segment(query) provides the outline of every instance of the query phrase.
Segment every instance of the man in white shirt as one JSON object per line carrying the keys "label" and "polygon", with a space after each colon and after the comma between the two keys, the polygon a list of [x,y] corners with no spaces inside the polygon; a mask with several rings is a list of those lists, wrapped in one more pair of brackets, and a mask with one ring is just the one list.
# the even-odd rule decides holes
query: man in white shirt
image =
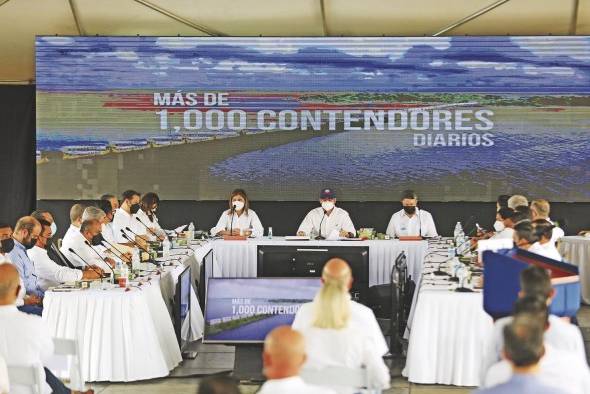
{"label": "man in white shirt", "polygon": [[401,210],[393,214],[387,227],[386,234],[393,238],[404,236],[436,237],[438,235],[432,215],[428,212],[417,208],[418,198],[417,194],[411,190],[407,190],[402,193],[400,201],[403,207]]}
{"label": "man in white shirt", "polygon": [[111,207],[111,209],[113,212],[120,207],[120,205],[118,200],[115,195],[109,194],[105,194],[100,197],[100,201],[106,201],[110,203]]}
{"label": "man in white shirt", "polygon": [[83,221],[79,232],[72,237],[71,247],[67,249],[63,245],[61,250],[68,259],[79,267],[96,266],[100,267],[104,272],[110,272],[109,266],[112,267],[115,265],[115,261],[108,257],[103,259],[99,251],[94,247],[101,245],[101,222],[95,219]]}
{"label": "man in white shirt", "polygon": [[[560,351],[567,352],[577,359],[579,363],[586,364],[586,354],[582,335],[578,327],[554,315],[547,315],[547,305],[550,305],[555,294],[555,290],[552,286],[549,275],[545,269],[531,265],[520,273],[520,287],[519,298],[515,304],[514,314],[525,313],[535,313],[540,314],[545,313],[546,319],[546,329],[544,335],[545,344],[549,345]],[[503,338],[503,329],[513,321],[513,317],[509,316],[497,320],[494,324],[494,332],[493,337],[484,351],[481,370],[482,380],[488,369],[495,363],[501,361],[501,352],[504,345]]]}
{"label": "man in white shirt", "polygon": [[[118,243],[130,246],[134,246],[130,240],[143,244],[145,243],[145,239],[142,239],[141,236],[145,235],[147,230],[135,219],[135,214],[140,210],[140,194],[133,190],[127,190],[122,195],[123,199],[120,208],[115,211],[112,225],[113,229],[114,235]],[[127,238],[122,234],[124,233],[127,237]]]}
{"label": "man in white shirt", "polygon": [[494,225],[495,234],[490,239],[513,239],[514,230],[513,228],[514,224],[511,220],[512,216],[516,213],[511,208],[503,207],[497,211],[496,216],[496,221]]}
{"label": "man in white shirt", "polygon": [[299,373],[306,359],[304,337],[298,332],[293,330],[287,326],[281,326],[272,330],[267,336],[264,343],[263,358],[263,372],[267,379],[258,392],[260,394],[322,394],[335,393],[329,389],[306,384],[299,375]]}
{"label": "man in white shirt", "polygon": [[339,237],[346,237],[350,238],[356,236],[356,231],[348,213],[344,210],[335,206],[337,200],[335,190],[327,188],[321,190],[319,200],[321,206],[312,210],[308,213],[299,227],[296,235],[303,236],[311,236],[311,234],[318,234],[317,239],[324,239],[328,238],[333,239]]}
{"label": "man in white shirt", "polygon": [[[532,201],[530,206],[532,219],[533,221],[541,219],[547,220],[551,224],[555,225],[549,217],[550,209],[550,204],[547,200],[543,199],[536,199]],[[556,226],[553,230],[551,241],[554,244],[561,238],[564,236],[564,231],[560,228]]]}
{"label": "man in white shirt", "polygon": [[[352,326],[363,328],[364,334],[368,339],[372,350],[379,356],[385,355],[388,351],[388,347],[378,323],[372,310],[365,306],[350,299],[350,322]],[[298,311],[292,324],[293,329],[303,332],[313,327],[314,315],[314,307],[313,302],[302,304]],[[338,276],[338,272],[343,269],[343,264],[350,269],[344,260],[335,258],[327,262],[323,269],[322,276],[326,275],[335,277]],[[352,288],[353,279],[350,275],[351,279],[348,288]]]}
{"label": "man in white shirt", "polygon": [[[44,393],[70,393],[71,391],[66,387],[47,369],[43,369],[44,362],[48,357],[52,355],[54,346],[49,329],[42,318],[18,311],[16,307],[15,302],[20,287],[18,273],[14,266],[3,263],[0,267],[0,356],[4,358],[9,366],[38,366],[42,369],[41,373],[47,381],[40,390]],[[17,385],[11,385],[10,394],[29,393],[28,388]]]}
{"label": "man in white shirt", "polygon": [[46,248],[50,245],[52,235],[50,223],[40,218],[42,229],[40,236],[37,239],[36,245],[27,251],[28,255],[35,267],[35,272],[39,280],[39,285],[44,292],[49,288],[67,282],[72,282],[84,279],[100,279],[101,269],[95,266],[91,268],[87,267],[83,270],[75,269],[59,265],[49,258]]}
{"label": "man in white shirt", "polygon": [[9,394],[9,389],[10,387],[8,373],[6,363],[3,357],[0,354],[0,394]]}
{"label": "man in white shirt", "polygon": [[70,221],[71,223],[62,240],[62,247],[71,248],[71,238],[76,236],[77,233],[79,233],[82,220],[82,216],[85,209],[85,206],[81,204],[74,204],[70,210]]}

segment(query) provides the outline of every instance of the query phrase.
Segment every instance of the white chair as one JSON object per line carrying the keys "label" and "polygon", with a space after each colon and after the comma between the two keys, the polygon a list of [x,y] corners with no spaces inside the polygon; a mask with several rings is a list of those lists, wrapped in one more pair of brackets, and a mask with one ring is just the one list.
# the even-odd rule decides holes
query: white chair
{"label": "white chair", "polygon": [[337,387],[335,386],[347,387],[361,391],[364,393],[381,393],[381,390],[372,388],[366,367],[357,369],[345,367],[327,367],[322,369],[310,369],[304,368],[300,373],[300,377],[308,384],[319,386],[326,386]]}
{"label": "white chair", "polygon": [[[54,348],[54,354],[51,359],[47,363],[53,373],[59,378],[68,382],[68,387],[74,390],[85,391],[85,383],[82,375],[79,348],[76,340],[53,338]],[[65,356],[65,363],[63,362]]]}
{"label": "white chair", "polygon": [[16,385],[30,387],[33,394],[42,394],[43,390],[43,385],[45,381],[43,371],[43,367],[39,365],[27,366],[7,365],[9,380],[12,388]]}

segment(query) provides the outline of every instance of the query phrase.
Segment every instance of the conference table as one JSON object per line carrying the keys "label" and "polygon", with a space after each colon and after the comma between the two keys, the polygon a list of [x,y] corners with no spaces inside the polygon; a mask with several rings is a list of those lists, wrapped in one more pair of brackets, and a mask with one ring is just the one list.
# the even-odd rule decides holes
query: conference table
{"label": "conference table", "polygon": [[405,369],[401,372],[410,382],[424,384],[440,384],[462,386],[476,386],[480,385],[481,361],[488,342],[492,337],[493,319],[483,310],[483,293],[479,290],[470,293],[454,292],[457,284],[440,277],[433,276],[432,271],[440,269],[450,271],[445,262],[448,258],[440,244],[431,244],[423,266],[422,274],[416,288],[415,301],[408,321],[409,341]]}
{"label": "conference table", "polygon": [[211,244],[214,255],[214,267],[207,267],[207,277],[257,277],[257,246],[271,246],[324,247],[335,246],[342,247],[365,246],[369,248],[369,286],[388,283],[390,282],[391,271],[396,258],[403,250],[407,256],[408,272],[414,278],[420,278],[423,260],[428,247],[427,241],[372,240],[354,241],[300,240],[287,240],[283,237],[275,237],[271,238],[253,238],[246,240],[213,240]]}
{"label": "conference table", "polygon": [[558,243],[558,249],[565,261],[578,266],[581,285],[581,291],[582,301],[586,304],[590,304],[590,237],[582,236],[567,236],[561,238]]}
{"label": "conference table", "polygon": [[[45,295],[43,316],[54,338],[75,339],[78,343],[82,377],[86,382],[101,381],[126,382],[167,376],[183,360],[172,321],[173,299],[179,275],[190,265],[193,278],[198,277],[202,259],[211,249],[209,243],[195,245],[191,248],[172,250],[167,265],[150,274],[132,281],[127,289],[108,284],[94,288],[74,291],[47,291]],[[202,337],[204,324],[203,316],[195,291],[191,288],[191,331],[183,334],[183,339],[196,340]]]}

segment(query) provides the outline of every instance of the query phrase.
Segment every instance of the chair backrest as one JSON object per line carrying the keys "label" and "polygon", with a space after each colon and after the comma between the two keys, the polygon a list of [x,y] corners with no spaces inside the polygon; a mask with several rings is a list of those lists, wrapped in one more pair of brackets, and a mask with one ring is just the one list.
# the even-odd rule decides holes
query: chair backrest
{"label": "chair backrest", "polygon": [[68,339],[57,338],[53,338],[54,348],[54,353],[52,357],[52,371],[55,373],[61,378],[69,381],[69,386],[76,390],[85,391],[85,382],[83,378],[81,367],[80,354],[77,341]]}
{"label": "chair backrest", "polygon": [[359,368],[337,367],[333,366],[320,369],[310,369],[304,368],[300,373],[301,378],[307,383],[315,386],[345,387],[355,389],[367,389],[371,390],[371,385],[366,368]]}
{"label": "chair backrest", "polygon": [[43,380],[43,367],[39,365],[24,366],[14,365],[8,365],[7,368],[11,387],[17,385],[30,387],[33,394],[41,394],[43,391],[44,378]]}

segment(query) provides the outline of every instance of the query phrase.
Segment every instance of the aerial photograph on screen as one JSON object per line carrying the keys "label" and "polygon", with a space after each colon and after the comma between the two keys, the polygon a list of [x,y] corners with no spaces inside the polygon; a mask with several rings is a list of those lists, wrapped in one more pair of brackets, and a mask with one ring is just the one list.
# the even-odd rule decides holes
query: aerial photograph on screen
{"label": "aerial photograph on screen", "polygon": [[320,287],[320,278],[308,278],[238,279],[210,279],[208,285],[208,291],[205,315],[205,341],[219,341],[242,342],[263,341],[268,332],[279,325],[291,325],[298,310],[303,303],[311,302]]}
{"label": "aerial photograph on screen", "polygon": [[155,191],[164,199],[191,200],[224,200],[234,187],[245,188],[253,200],[315,200],[319,188],[330,186],[338,191],[338,199],[352,201],[397,201],[401,189],[414,188],[424,201],[494,201],[498,194],[522,192],[554,201],[590,201],[590,37],[284,38],[109,37],[72,37],[40,36],[36,38],[37,128],[37,198],[42,199],[85,199],[133,188],[142,192]]}

